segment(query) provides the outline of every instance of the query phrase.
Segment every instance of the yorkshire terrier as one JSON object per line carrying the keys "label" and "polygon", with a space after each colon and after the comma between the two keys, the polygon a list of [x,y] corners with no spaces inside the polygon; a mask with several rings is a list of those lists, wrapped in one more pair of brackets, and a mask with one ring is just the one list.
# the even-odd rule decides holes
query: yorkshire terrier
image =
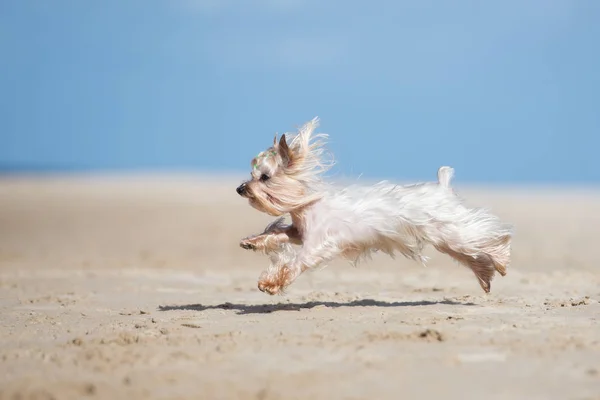
{"label": "yorkshire terrier", "polygon": [[[251,206],[260,211],[279,218],[267,226],[263,233],[245,238],[240,243],[241,247],[271,255],[271,265],[259,278],[258,289],[271,295],[280,294],[303,272],[314,269],[340,255],[354,264],[375,252],[380,251],[392,256],[397,252],[424,265],[427,260],[421,253],[427,243],[472,270],[483,290],[488,294],[496,271],[504,277],[510,261],[511,225],[503,223],[497,217],[482,209],[466,207],[450,186],[453,169],[446,166],[439,168],[437,181],[402,186],[384,182],[369,186],[352,186],[340,189],[324,182],[320,175],[334,164],[326,160],[324,150],[326,135],[314,133],[319,121],[317,117],[301,127],[296,134],[283,134],[278,141],[276,135],[272,146],[251,160],[251,179],[241,184],[236,190],[239,195],[248,199]],[[285,214],[290,214],[291,224],[284,224]]]}

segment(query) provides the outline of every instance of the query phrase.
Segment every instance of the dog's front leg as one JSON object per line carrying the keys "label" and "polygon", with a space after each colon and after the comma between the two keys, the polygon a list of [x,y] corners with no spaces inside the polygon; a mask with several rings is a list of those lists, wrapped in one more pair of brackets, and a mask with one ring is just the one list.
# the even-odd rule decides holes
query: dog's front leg
{"label": "dog's front leg", "polygon": [[276,250],[280,245],[290,242],[289,236],[284,232],[271,233],[265,233],[248,237],[244,239],[240,242],[240,246],[245,249],[249,250],[258,251],[265,253],[269,253]]}
{"label": "dog's front leg", "polygon": [[288,243],[301,244],[301,238],[296,228],[292,225],[283,225],[283,218],[279,218],[279,219],[268,225],[261,234],[255,235],[242,239],[240,245],[242,248],[267,253],[274,251],[284,244]]}
{"label": "dog's front leg", "polygon": [[339,254],[339,251],[334,249],[319,249],[317,252],[305,246],[296,255],[290,246],[283,246],[276,252],[272,258],[272,263],[268,270],[262,273],[258,282],[258,289],[271,295],[280,294],[304,272],[317,267],[323,263],[329,261]]}

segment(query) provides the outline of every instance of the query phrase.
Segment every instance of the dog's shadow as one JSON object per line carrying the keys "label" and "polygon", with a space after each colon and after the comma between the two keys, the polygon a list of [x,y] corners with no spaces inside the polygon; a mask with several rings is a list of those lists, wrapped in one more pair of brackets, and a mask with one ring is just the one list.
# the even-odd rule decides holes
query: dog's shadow
{"label": "dog's shadow", "polygon": [[251,314],[263,314],[272,313],[278,311],[299,311],[305,309],[310,309],[321,306],[330,308],[349,307],[411,307],[441,305],[450,305],[473,306],[477,304],[470,302],[459,302],[450,300],[430,301],[389,302],[370,299],[364,299],[347,302],[321,301],[311,301],[303,303],[287,303],[265,304],[242,304],[226,303],[215,305],[191,304],[185,305],[159,306],[159,311],[189,310],[190,311],[221,310],[236,310],[238,315]]}

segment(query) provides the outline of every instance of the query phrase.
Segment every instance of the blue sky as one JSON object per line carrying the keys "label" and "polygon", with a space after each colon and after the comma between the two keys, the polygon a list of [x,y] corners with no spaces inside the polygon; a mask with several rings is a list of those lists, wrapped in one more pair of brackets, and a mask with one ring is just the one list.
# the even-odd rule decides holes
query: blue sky
{"label": "blue sky", "polygon": [[600,183],[600,5],[596,0],[411,1],[233,0],[118,0],[88,1],[0,0],[0,168],[14,169],[238,171],[246,175],[251,157],[270,144],[274,133],[288,131],[317,115],[322,119],[321,131],[331,134],[330,148],[337,159],[336,174],[407,180],[433,179],[439,165],[453,165],[461,182],[500,183]]}

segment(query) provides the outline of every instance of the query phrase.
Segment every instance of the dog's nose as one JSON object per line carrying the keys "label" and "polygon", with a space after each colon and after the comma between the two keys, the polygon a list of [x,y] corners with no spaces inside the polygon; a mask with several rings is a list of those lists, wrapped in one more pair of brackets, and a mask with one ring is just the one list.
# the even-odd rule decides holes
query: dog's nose
{"label": "dog's nose", "polygon": [[241,196],[245,194],[246,190],[246,183],[242,184],[236,188],[236,192]]}

